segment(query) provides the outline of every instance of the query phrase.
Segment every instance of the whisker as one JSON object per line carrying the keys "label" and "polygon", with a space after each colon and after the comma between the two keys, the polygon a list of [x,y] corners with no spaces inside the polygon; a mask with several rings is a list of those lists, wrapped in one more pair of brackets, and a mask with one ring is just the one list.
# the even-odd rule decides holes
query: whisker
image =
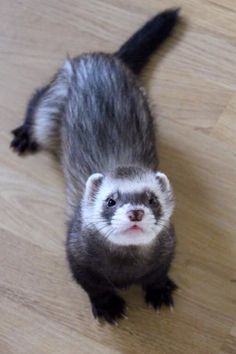
{"label": "whisker", "polygon": [[[96,231],[99,232],[103,231],[105,229],[111,227],[108,225],[103,225],[102,227],[96,228]],[[87,227],[90,227],[88,224]],[[95,225],[90,225],[93,226]]]}

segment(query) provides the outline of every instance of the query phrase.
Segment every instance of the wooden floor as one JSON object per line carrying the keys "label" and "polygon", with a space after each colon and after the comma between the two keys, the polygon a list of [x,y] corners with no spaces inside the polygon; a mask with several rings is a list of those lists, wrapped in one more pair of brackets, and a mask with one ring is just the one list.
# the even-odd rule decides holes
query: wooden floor
{"label": "wooden floor", "polygon": [[[0,47],[0,229],[0,354],[13,354],[138,353],[159,354],[231,354],[236,353],[236,4],[235,0],[168,0],[164,1],[124,0],[1,0]],[[174,187],[177,203],[175,218],[178,241],[176,258],[173,265],[172,274],[180,288],[175,298],[176,305],[174,313],[164,309],[160,315],[145,307],[140,289],[132,288],[124,294],[129,306],[128,319],[121,322],[118,327],[100,326],[93,320],[87,296],[71,279],[65,259],[64,191],[62,175],[59,167],[52,157],[44,153],[20,159],[9,150],[10,137],[9,131],[21,122],[26,102],[33,89],[46,81],[68,53],[72,56],[83,52],[96,50],[113,51],[135,30],[147,19],[161,9],[178,5],[182,7],[183,21],[171,39],[153,59],[144,76],[159,121],[161,169],[169,175]]]}

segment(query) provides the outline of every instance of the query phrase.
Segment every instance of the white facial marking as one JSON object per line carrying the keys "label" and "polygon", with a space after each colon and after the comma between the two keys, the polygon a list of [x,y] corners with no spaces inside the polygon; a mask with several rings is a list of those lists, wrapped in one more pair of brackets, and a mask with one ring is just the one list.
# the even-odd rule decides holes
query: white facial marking
{"label": "white facial marking", "polygon": [[[158,231],[155,226],[155,218],[150,209],[141,204],[141,205],[126,204],[119,208],[118,208],[111,220],[111,227],[114,230],[109,237],[109,241],[119,245],[141,245],[148,244],[155,238]],[[144,215],[141,221],[130,221],[127,212],[134,210],[144,210]],[[136,229],[132,228],[136,225]]]}
{"label": "white facial marking", "polygon": [[[160,172],[156,173],[148,172],[142,176],[131,180],[127,179],[113,179],[110,177],[104,177],[95,196],[93,203],[89,206],[86,200],[86,190],[84,201],[84,207],[82,208],[84,224],[97,230],[102,234],[104,238],[114,244],[123,246],[136,245],[149,245],[169,223],[173,211],[174,205],[171,186],[166,175]],[[118,191],[122,196],[122,193],[141,193],[146,190],[152,192],[157,196],[161,206],[162,214],[157,221],[151,208],[146,205],[140,204],[135,205],[127,203],[116,209],[110,221],[106,220],[102,215],[102,211],[107,198]],[[126,213],[131,210],[137,210],[139,209],[143,210],[144,214],[141,221],[131,221]],[[89,187],[89,178],[87,185]],[[101,176],[99,173],[95,175]]]}

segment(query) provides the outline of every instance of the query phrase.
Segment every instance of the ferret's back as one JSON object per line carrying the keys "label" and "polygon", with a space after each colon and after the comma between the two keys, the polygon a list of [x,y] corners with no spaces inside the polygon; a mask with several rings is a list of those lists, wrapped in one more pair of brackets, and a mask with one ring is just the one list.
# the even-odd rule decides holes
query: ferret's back
{"label": "ferret's back", "polygon": [[120,60],[111,55],[101,54],[86,54],[71,61],[71,77],[69,87],[68,98],[62,130],[62,149],[67,161],[67,168],[75,170],[75,174],[80,174],[80,178],[86,180],[89,175],[96,172],[106,172],[118,165],[127,165],[132,164],[155,168],[157,161],[153,123],[144,94],[135,77]]}

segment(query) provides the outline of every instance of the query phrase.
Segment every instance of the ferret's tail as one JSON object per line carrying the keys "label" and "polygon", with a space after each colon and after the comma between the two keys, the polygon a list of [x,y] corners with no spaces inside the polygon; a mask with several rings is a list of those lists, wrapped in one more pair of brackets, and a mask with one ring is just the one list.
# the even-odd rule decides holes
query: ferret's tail
{"label": "ferret's tail", "polygon": [[180,8],[176,9],[169,9],[162,12],[158,14],[150,20],[140,29],[124,43],[121,47],[115,54],[118,57],[136,74],[139,74],[142,69],[147,62],[150,56],[161,44],[170,34],[178,19],[178,15]]}

